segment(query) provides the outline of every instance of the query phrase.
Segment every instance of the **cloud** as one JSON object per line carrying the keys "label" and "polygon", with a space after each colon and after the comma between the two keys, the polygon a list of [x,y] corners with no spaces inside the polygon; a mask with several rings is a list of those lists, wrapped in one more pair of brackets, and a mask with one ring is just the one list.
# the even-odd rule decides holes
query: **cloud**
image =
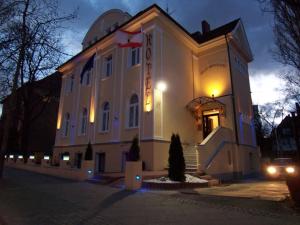
{"label": "cloud", "polygon": [[250,77],[250,81],[251,93],[253,104],[263,105],[264,104],[269,103],[273,103],[278,100],[283,100],[285,96],[283,94],[281,90],[285,83],[285,82],[274,73],[270,72],[271,73],[266,73],[258,74],[255,76]]}

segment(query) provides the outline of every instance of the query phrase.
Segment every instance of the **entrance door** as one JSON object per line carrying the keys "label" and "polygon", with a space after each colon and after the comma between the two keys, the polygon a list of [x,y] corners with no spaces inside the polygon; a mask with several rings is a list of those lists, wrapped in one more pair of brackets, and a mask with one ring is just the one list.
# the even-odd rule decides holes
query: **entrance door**
{"label": "entrance door", "polygon": [[82,160],[82,153],[77,153],[75,156],[75,165],[79,170],[81,168]]}
{"label": "entrance door", "polygon": [[206,116],[204,112],[203,119],[203,138],[206,138],[213,130],[219,126],[219,113],[211,114],[207,114]]}
{"label": "entrance door", "polygon": [[97,153],[96,156],[96,171],[99,173],[101,173],[105,171],[105,153]]}

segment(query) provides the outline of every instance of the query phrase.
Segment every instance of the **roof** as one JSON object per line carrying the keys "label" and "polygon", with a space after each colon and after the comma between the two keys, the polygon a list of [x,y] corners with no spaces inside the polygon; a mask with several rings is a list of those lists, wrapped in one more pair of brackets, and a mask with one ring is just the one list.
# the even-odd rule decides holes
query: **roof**
{"label": "roof", "polygon": [[190,32],[189,32],[166,12],[156,4],[154,4],[134,15],[133,17],[116,29],[111,31],[111,32],[101,38],[97,41],[74,56],[61,65],[56,69],[58,69],[62,67],[74,59],[92,48],[97,44],[112,34],[118,29],[120,29],[136,19],[137,18],[154,8],[158,9],[159,11],[169,19],[184,32],[188,35],[199,44],[201,44],[212,39],[216,38],[216,37],[224,35],[231,32],[235,27],[240,19],[237,19],[229,23],[215,29],[203,35],[199,31],[191,34]]}
{"label": "roof", "polygon": [[240,19],[236,19],[236,20],[230,22],[226,24],[208,32],[204,34],[200,34],[202,33],[198,31],[192,34],[191,35],[195,41],[196,41],[200,44],[201,44],[208,41],[220,36],[225,35],[231,32],[235,28],[238,23]]}
{"label": "roof", "polygon": [[[50,89],[51,88],[58,88],[59,92],[60,91],[61,79],[62,75],[60,72],[56,71],[51,74],[39,80],[33,81],[29,83],[27,82],[22,86],[17,88],[17,93],[19,93],[23,89],[30,85],[32,86],[35,85],[35,87],[46,88]],[[0,102],[1,104],[5,104],[5,102],[11,95],[12,94],[8,94],[8,95],[2,98]],[[59,87],[51,86],[52,85],[57,83],[58,81]]]}

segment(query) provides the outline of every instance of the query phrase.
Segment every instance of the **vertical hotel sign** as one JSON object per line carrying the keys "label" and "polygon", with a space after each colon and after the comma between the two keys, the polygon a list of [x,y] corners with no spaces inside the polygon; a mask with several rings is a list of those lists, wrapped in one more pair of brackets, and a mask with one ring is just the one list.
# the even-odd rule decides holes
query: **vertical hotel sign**
{"label": "vertical hotel sign", "polygon": [[147,33],[146,35],[145,33],[146,38],[146,42],[145,57],[145,72],[144,91],[145,89],[144,98],[144,109],[146,112],[150,112],[152,109],[152,85],[152,33]]}

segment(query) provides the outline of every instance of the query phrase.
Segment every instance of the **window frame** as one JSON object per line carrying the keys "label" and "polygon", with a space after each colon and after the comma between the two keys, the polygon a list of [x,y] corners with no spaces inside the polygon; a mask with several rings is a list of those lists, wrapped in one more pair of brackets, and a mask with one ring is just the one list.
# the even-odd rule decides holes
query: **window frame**
{"label": "window frame", "polygon": [[[141,61],[140,54],[141,56],[140,51],[140,47],[131,47],[129,53],[130,51],[129,58],[129,66],[132,67],[139,65],[140,65]],[[132,55],[135,54],[135,56]]]}
{"label": "window frame", "polygon": [[86,107],[83,107],[81,112],[80,123],[79,135],[82,136],[86,135],[87,131],[88,123],[88,111]]}
{"label": "window frame", "polygon": [[[139,126],[139,98],[137,94],[132,94],[129,100],[128,114],[127,127],[130,128],[138,128]],[[135,97],[136,95],[137,101],[138,102],[132,102],[133,97]]]}
{"label": "window frame", "polygon": [[67,137],[69,136],[70,126],[70,120],[71,116],[69,112],[68,112],[64,114],[63,122],[63,126],[62,135],[63,137]]}
{"label": "window frame", "polygon": [[[103,76],[103,78],[107,78],[111,76],[112,76],[113,72],[113,57],[111,53],[110,55],[108,55],[105,57],[104,58],[103,74],[102,78]],[[108,68],[109,65],[109,70]]]}
{"label": "window frame", "polygon": [[[110,116],[110,103],[107,101],[105,101],[102,105],[100,111],[100,118],[98,131],[101,133],[105,133],[109,132],[109,128]],[[104,119],[104,115],[105,117],[105,122]],[[107,105],[107,109],[106,107]]]}

